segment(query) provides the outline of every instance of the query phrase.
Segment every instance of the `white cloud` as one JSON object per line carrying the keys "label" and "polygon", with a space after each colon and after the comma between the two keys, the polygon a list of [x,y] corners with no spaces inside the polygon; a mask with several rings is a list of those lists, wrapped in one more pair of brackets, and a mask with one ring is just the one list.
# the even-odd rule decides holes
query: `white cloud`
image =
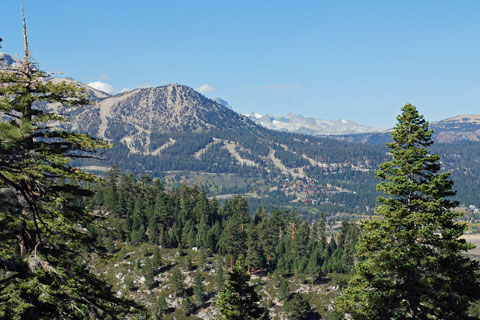
{"label": "white cloud", "polygon": [[198,88],[195,90],[199,92],[201,93],[204,93],[213,91],[214,89],[213,87],[207,84],[203,84]]}
{"label": "white cloud", "polygon": [[99,76],[99,80],[100,79],[104,80],[109,79],[109,76],[104,74],[102,74]]}
{"label": "white cloud", "polygon": [[282,90],[291,89],[295,89],[300,87],[300,85],[296,84],[292,85],[284,84],[286,85],[280,85],[276,86],[266,85],[261,87],[265,90]]}
{"label": "white cloud", "polygon": [[110,84],[100,81],[96,81],[88,83],[88,87],[89,86],[95,89],[111,94],[113,94],[115,90],[114,89]]}

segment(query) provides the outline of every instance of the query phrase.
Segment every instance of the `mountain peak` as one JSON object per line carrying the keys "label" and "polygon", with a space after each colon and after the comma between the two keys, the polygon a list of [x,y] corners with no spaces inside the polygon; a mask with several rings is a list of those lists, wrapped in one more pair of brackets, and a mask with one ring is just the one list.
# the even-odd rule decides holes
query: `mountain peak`
{"label": "mountain peak", "polygon": [[157,86],[160,87],[165,87],[174,89],[183,90],[191,91],[195,91],[194,89],[188,86],[176,83],[172,83],[162,86]]}
{"label": "mountain peak", "polygon": [[20,63],[20,60],[17,58],[12,57],[10,54],[6,53],[0,52],[0,68],[3,67],[8,67],[15,64]]}
{"label": "mountain peak", "polygon": [[205,132],[213,129],[242,127],[255,125],[244,117],[216,102],[207,98],[190,87],[175,83],[162,86],[137,89],[102,99],[95,104],[75,115],[74,128],[106,140],[119,142],[127,147],[131,153],[158,154],[159,143],[155,141],[156,137],[173,133],[190,132]]}
{"label": "mountain peak", "polygon": [[480,123],[480,114],[465,114],[463,115],[458,115],[454,117],[449,118],[439,121],[439,123],[444,122],[450,122],[469,123]]}

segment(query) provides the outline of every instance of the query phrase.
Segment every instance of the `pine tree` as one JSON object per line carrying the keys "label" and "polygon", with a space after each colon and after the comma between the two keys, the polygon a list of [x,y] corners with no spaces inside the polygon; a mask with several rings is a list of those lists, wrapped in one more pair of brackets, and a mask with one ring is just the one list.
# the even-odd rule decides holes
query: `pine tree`
{"label": "pine tree", "polygon": [[246,258],[245,260],[247,264],[248,268],[250,272],[258,269],[264,267],[266,263],[264,251],[258,235],[258,231],[254,224],[251,223],[247,225],[246,231],[247,235],[246,248],[247,246],[246,253]]}
{"label": "pine tree", "polygon": [[205,294],[205,289],[203,283],[204,279],[199,270],[195,274],[194,278],[193,287],[193,293],[197,304],[202,304],[204,300]]}
{"label": "pine tree", "polygon": [[326,233],[326,228],[325,219],[322,213],[320,216],[318,220],[313,224],[312,229],[311,236],[314,241],[318,241],[322,246],[326,244],[327,240]]}
{"label": "pine tree", "polygon": [[183,295],[183,294],[185,290],[184,277],[182,273],[178,267],[177,267],[173,269],[171,276],[170,282],[173,290],[176,295],[179,296]]}
{"label": "pine tree", "polygon": [[185,296],[182,301],[182,310],[185,317],[188,317],[191,313],[193,310],[193,305],[189,296]]}
{"label": "pine tree", "polygon": [[224,271],[223,267],[222,262],[223,261],[219,260],[217,262],[217,267],[215,279],[216,285],[217,290],[220,291],[224,290],[225,282]]}
{"label": "pine tree", "polygon": [[261,242],[267,257],[267,261],[270,266],[274,266],[276,262],[276,255],[275,248],[278,244],[281,238],[285,228],[285,212],[279,210],[275,208],[267,220],[259,224],[262,231],[260,235]]}
{"label": "pine tree", "polygon": [[310,279],[312,284],[315,283],[322,273],[321,270],[321,265],[323,262],[321,259],[319,249],[315,249],[317,250],[312,251],[307,265],[306,270]]}
{"label": "pine tree", "polygon": [[124,279],[124,283],[127,289],[131,291],[135,290],[136,288],[133,276],[132,274],[127,274]]}
{"label": "pine tree", "polygon": [[192,271],[194,269],[192,260],[190,256],[188,256],[186,260],[186,270],[188,271]]}
{"label": "pine tree", "polygon": [[144,268],[145,282],[145,286],[147,289],[151,289],[154,283],[155,271],[153,264],[151,260],[147,258],[147,259],[145,262]]}
{"label": "pine tree", "polygon": [[31,62],[24,18],[24,33],[25,53],[22,65],[0,70],[0,266],[3,271],[0,275],[0,319],[57,319],[67,317],[71,319],[118,317],[129,310],[128,303],[114,296],[105,283],[90,273],[84,262],[88,257],[82,255],[82,251],[88,252],[96,248],[86,229],[95,222],[96,217],[81,206],[81,197],[92,195],[90,191],[82,188],[83,183],[96,180],[94,176],[72,167],[70,160],[77,158],[92,157],[97,149],[108,145],[86,135],[63,130],[61,126],[66,120],[61,114],[52,111],[47,104],[56,103],[56,110],[65,110],[89,103],[85,95],[73,85],[62,82],[55,82],[44,72]]}
{"label": "pine tree", "polygon": [[303,277],[304,275],[305,268],[308,262],[308,246],[307,248],[309,237],[309,228],[306,222],[299,223],[301,224],[295,223],[299,226],[296,229],[295,236],[292,240],[291,254],[294,258],[295,271],[295,275]]}
{"label": "pine tree", "polygon": [[159,247],[157,246],[155,246],[153,251],[153,255],[152,262],[154,270],[157,271],[162,265],[162,261]]}
{"label": "pine tree", "polygon": [[160,296],[157,301],[154,308],[153,313],[153,319],[164,319],[164,314],[165,316],[167,309],[168,311],[168,305],[166,300],[164,296]]}
{"label": "pine tree", "polygon": [[289,319],[296,320],[310,319],[314,317],[314,313],[310,305],[306,296],[300,293],[295,293],[293,297],[284,304],[284,308],[288,315]]}
{"label": "pine tree", "polygon": [[462,254],[472,247],[461,238],[466,226],[455,221],[462,214],[452,210],[458,203],[449,199],[455,194],[452,189],[453,183],[449,178],[449,173],[441,173],[440,155],[429,153],[428,148],[432,143],[432,131],[428,129],[428,124],[413,105],[406,104],[397,118],[398,122],[392,132],[393,142],[388,144],[392,159],[382,164],[376,175],[381,181],[376,188],[388,196],[378,196],[376,211],[382,218],[363,222],[363,233],[357,247],[358,261],[354,275],[347,289],[337,301],[337,309],[344,313],[348,313],[355,319],[468,319],[466,312],[470,301],[480,298],[480,289],[478,279],[479,264]]}
{"label": "pine tree", "polygon": [[281,300],[285,300],[289,297],[290,293],[288,282],[286,279],[282,278],[280,282],[280,284],[278,292],[278,298]]}
{"label": "pine tree", "polygon": [[232,272],[234,265],[234,261],[236,257],[243,253],[245,249],[246,236],[246,232],[241,228],[244,228],[242,222],[243,216],[240,214],[234,214],[228,219],[220,241],[220,246],[225,249],[223,250],[230,255],[230,269]]}
{"label": "pine tree", "polygon": [[244,269],[240,261],[237,262],[232,272],[231,271],[225,284],[225,290],[219,294],[217,302],[217,307],[223,319],[232,320],[267,319],[268,316],[259,304],[260,299],[253,286],[249,285],[250,276]]}

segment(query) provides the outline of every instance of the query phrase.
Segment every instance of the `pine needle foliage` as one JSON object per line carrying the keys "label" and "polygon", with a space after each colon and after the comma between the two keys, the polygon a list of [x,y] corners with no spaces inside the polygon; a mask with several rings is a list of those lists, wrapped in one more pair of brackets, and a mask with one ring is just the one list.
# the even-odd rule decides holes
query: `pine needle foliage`
{"label": "pine needle foliage", "polygon": [[[116,318],[130,312],[132,304],[115,296],[104,282],[89,272],[86,264],[88,252],[96,249],[85,228],[95,223],[97,217],[82,206],[82,198],[90,195],[90,191],[82,188],[97,178],[74,167],[69,163],[76,158],[93,157],[97,149],[108,147],[106,143],[86,135],[63,130],[61,124],[68,120],[55,110],[69,111],[80,105],[87,105],[89,101],[80,89],[71,84],[52,81],[48,74],[40,70],[30,60],[25,31],[25,57],[21,65],[16,65],[0,70],[0,287],[0,319],[93,319]],[[54,104],[55,108],[49,108],[48,104]]]}
{"label": "pine needle foliage", "polygon": [[357,254],[358,262],[353,276],[348,287],[336,303],[338,311],[349,315],[354,319],[468,319],[467,310],[470,302],[480,297],[480,288],[478,280],[479,264],[463,254],[473,246],[460,239],[466,227],[456,221],[462,214],[453,210],[458,204],[450,198],[455,195],[449,172],[441,172],[440,155],[430,153],[428,148],[433,144],[432,135],[433,131],[429,129],[428,124],[413,105],[407,104],[402,108],[396,125],[392,132],[393,142],[387,144],[392,159],[382,164],[376,172],[377,178],[381,180],[376,188],[386,196],[379,196],[377,200],[376,214],[382,218],[362,222],[363,233],[357,246]]}
{"label": "pine needle foliage", "polygon": [[256,292],[254,286],[249,285],[250,276],[244,269],[241,261],[239,259],[233,269],[229,274],[228,278],[225,284],[225,290],[219,294],[217,302],[217,307],[221,315],[222,319],[231,320],[266,319],[269,319],[268,312],[263,309],[259,304],[260,298]]}

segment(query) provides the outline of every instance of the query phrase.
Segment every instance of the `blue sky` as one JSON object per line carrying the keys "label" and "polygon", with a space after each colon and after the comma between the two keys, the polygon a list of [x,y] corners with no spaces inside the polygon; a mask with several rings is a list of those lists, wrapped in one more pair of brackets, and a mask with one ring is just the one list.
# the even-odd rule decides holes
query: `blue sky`
{"label": "blue sky", "polygon": [[[24,0],[30,46],[34,57],[43,69],[64,74],[86,83],[102,81],[119,93],[122,89],[178,83],[205,89],[204,94],[210,98],[220,97],[228,101],[237,112],[283,115],[291,113],[332,120],[341,118],[380,128],[392,127],[402,105],[407,102],[414,103],[429,121],[439,120],[460,114],[480,113],[480,1],[208,1],[188,0],[166,1],[109,1]],[[13,54],[22,52],[22,34],[20,1],[0,0],[0,35],[3,39],[3,51]]]}

